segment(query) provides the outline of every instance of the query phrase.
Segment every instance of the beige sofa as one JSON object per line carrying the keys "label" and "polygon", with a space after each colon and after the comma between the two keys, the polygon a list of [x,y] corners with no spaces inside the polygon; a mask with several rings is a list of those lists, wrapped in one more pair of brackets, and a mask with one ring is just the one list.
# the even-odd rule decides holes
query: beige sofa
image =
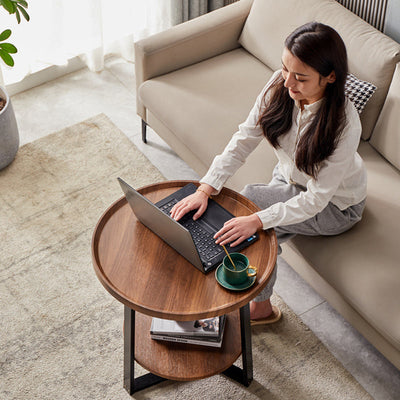
{"label": "beige sofa", "polygon": [[[314,20],[331,25],[341,34],[347,46],[350,71],[359,78],[374,83],[378,89],[369,101],[361,115],[363,130],[359,151],[368,169],[368,195],[364,219],[349,232],[335,237],[297,237],[284,247],[283,257],[302,276],[385,356],[400,369],[400,106],[400,45],[376,30],[333,0],[241,0],[236,3],[136,43],[137,112],[144,122],[153,128],[177,153],[185,161],[201,175],[205,173],[216,154],[220,153],[238,126],[246,117],[260,91],[273,72],[280,68],[284,38],[294,29],[304,23]],[[266,141],[261,144],[227,185],[239,191],[248,182],[269,182],[276,159]]]}

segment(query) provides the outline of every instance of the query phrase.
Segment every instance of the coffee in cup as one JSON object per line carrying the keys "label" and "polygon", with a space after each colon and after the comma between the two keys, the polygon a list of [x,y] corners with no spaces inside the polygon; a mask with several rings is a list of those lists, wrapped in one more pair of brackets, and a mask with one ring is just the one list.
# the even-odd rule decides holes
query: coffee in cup
{"label": "coffee in cup", "polygon": [[[244,254],[238,253],[231,253],[229,258],[228,256],[225,256],[222,263],[223,269],[223,275],[226,282],[232,285],[239,285],[244,283],[251,277],[256,276],[257,272],[257,268],[250,265],[248,258]],[[231,258],[234,264],[232,266]]]}

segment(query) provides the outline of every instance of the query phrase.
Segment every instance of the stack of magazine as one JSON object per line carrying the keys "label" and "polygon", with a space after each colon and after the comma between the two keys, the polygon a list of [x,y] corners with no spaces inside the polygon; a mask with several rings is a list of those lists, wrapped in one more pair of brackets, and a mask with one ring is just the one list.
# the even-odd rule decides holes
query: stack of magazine
{"label": "stack of magazine", "polygon": [[176,321],[164,319],[153,318],[150,333],[152,339],[175,342],[187,343],[206,346],[217,347],[221,347],[225,325],[226,317],[224,314],[223,316],[211,318],[192,321]]}

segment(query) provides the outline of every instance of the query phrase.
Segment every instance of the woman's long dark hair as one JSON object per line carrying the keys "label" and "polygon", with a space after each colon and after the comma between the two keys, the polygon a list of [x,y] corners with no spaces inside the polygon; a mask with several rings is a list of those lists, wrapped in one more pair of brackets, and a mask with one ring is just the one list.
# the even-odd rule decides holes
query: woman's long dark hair
{"label": "woman's long dark hair", "polygon": [[[295,157],[295,162],[298,169],[315,178],[317,177],[320,164],[334,152],[346,121],[345,110],[345,97],[344,90],[348,69],[346,48],[340,36],[332,27],[316,22],[312,22],[298,28],[286,39],[285,46],[292,54],[306,64],[314,69],[323,77],[328,77],[333,70],[337,79],[332,83],[328,83],[324,94],[325,100],[317,112],[308,128],[299,141]],[[284,80],[281,76],[276,79],[271,88],[272,92],[270,98],[266,103],[265,111],[260,117],[259,122],[267,139],[275,148],[279,147],[279,137],[285,134],[291,128],[294,102],[290,96],[288,89],[284,87]]]}

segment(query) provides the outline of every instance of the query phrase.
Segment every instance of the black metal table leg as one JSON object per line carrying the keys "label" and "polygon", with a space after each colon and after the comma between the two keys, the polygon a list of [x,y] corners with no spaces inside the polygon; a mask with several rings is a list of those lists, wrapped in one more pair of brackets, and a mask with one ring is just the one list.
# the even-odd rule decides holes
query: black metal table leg
{"label": "black metal table leg", "polygon": [[241,334],[242,356],[242,368],[233,365],[226,370],[224,374],[233,379],[246,386],[249,386],[253,379],[253,369],[252,348],[251,333],[250,316],[249,303],[240,309],[240,326]]}
{"label": "black metal table leg", "polygon": [[124,305],[124,387],[131,396],[134,393],[159,383],[166,380],[166,379],[150,373],[141,376],[135,379],[134,374],[134,370],[135,356],[134,352],[135,348],[135,311]]}
{"label": "black metal table leg", "polygon": [[147,143],[146,132],[147,134],[147,126],[146,122],[142,119],[141,123],[142,135],[142,141],[145,143]]}

